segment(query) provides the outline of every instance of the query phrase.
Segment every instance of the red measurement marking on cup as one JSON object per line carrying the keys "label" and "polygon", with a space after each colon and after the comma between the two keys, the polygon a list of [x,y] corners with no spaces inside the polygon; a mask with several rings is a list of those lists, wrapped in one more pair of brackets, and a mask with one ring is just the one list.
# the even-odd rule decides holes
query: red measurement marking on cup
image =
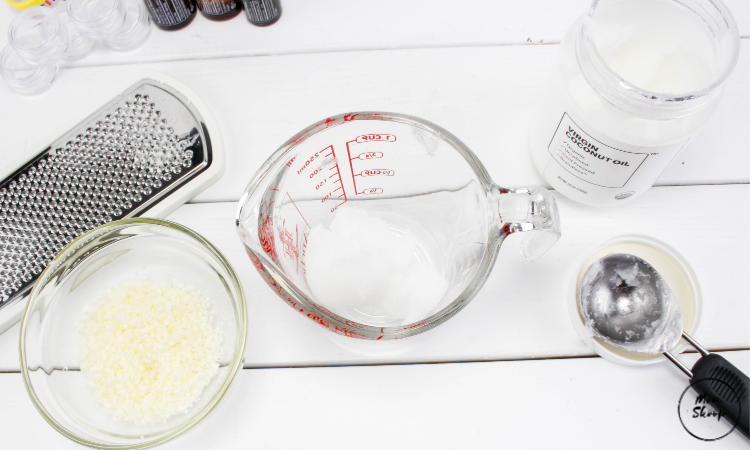
{"label": "red measurement marking on cup", "polygon": [[276,255],[273,234],[273,220],[270,215],[266,215],[264,220],[260,227],[259,236],[262,248],[267,253],[273,258],[277,256]]}
{"label": "red measurement marking on cup", "polygon": [[284,254],[287,257],[295,261],[297,274],[299,270],[299,251],[298,247],[299,237],[299,233],[298,226],[295,225],[294,231],[288,230],[286,227],[286,222],[284,220],[280,234],[280,239],[282,243]]}
{"label": "red measurement marking on cup", "polygon": [[383,192],[383,188],[370,188],[357,193],[359,195],[366,195],[379,194]]}
{"label": "red measurement marking on cup", "polygon": [[361,135],[357,137],[355,141],[358,143],[375,142],[396,142],[396,136],[388,134],[368,134],[366,135]]}
{"label": "red measurement marking on cup", "polygon": [[357,156],[352,158],[353,159],[364,160],[368,160],[381,158],[383,157],[383,153],[379,152],[365,152],[367,153],[362,153]]}
{"label": "red measurement marking on cup", "polygon": [[[310,167],[312,163],[322,156],[324,157],[335,156],[332,145],[316,152],[307,159],[297,171],[297,175],[301,175]],[[287,165],[291,165],[295,158],[294,158],[288,162]],[[314,169],[316,170],[320,169],[320,166],[318,169]],[[312,178],[312,176],[309,177]]]}
{"label": "red measurement marking on cup", "polygon": [[[298,275],[301,267],[304,272],[304,253],[305,245],[299,241],[302,239],[306,240],[308,234],[311,228],[309,224],[297,205],[287,192],[286,197],[299,215],[299,218],[295,218],[293,213],[292,215],[287,214],[278,230],[278,235],[281,242],[281,254],[293,262],[295,267],[295,271]],[[285,200],[282,204],[287,204]]]}
{"label": "red measurement marking on cup", "polygon": [[356,173],[354,169],[354,160],[365,161],[383,158],[383,152],[364,152],[352,157],[352,150],[351,146],[354,144],[363,144],[379,142],[396,142],[396,136],[388,134],[368,134],[359,136],[355,139],[346,143],[353,183],[355,190],[355,195],[364,195],[379,194],[383,192],[383,188],[370,188],[359,191],[357,188],[357,176],[367,177],[370,176],[393,176],[395,172],[388,169],[372,169],[366,170]]}
{"label": "red measurement marking on cup", "polygon": [[260,227],[259,232],[259,238],[261,242],[261,245],[265,252],[269,254],[272,258],[276,258],[273,234],[273,219],[268,213],[268,211],[275,202],[275,200],[269,203],[264,210],[261,216],[265,215],[265,218]]}
{"label": "red measurement marking on cup", "polygon": [[288,193],[286,193],[286,196],[302,218],[307,226],[310,227],[308,222],[307,221],[304,217],[304,216],[299,209],[296,204]]}
{"label": "red measurement marking on cup", "polygon": [[[332,213],[348,200],[341,180],[340,170],[337,161],[336,165],[329,170],[333,170],[335,167],[335,173],[331,174],[326,180],[331,180],[331,185],[336,188],[328,194],[328,199],[335,195],[337,199],[344,198],[343,202],[340,203],[332,208],[331,211]],[[324,197],[323,202],[327,199]]]}
{"label": "red measurement marking on cup", "polygon": [[[330,190],[321,198],[321,202],[324,203],[330,200],[343,198],[343,202],[340,203],[333,207],[332,206],[331,212],[333,212],[344,203],[347,201],[345,190],[341,183],[340,172],[338,172],[338,166],[330,169],[333,170],[337,170],[334,174],[327,178],[324,183],[329,184]],[[328,180],[333,180],[331,183],[327,183]]]}
{"label": "red measurement marking on cup", "polygon": [[[344,203],[348,200],[341,179],[340,171],[333,146],[329,146],[317,152],[309,157],[297,172],[298,175],[306,175],[314,184],[314,188],[321,196],[321,203],[325,203],[331,200],[344,200],[329,209],[333,212]],[[316,167],[312,166],[313,162],[320,157],[324,158],[321,164]]]}
{"label": "red measurement marking on cup", "polygon": [[368,169],[370,170],[365,170],[358,174],[355,174],[355,176],[369,177],[370,176],[392,176],[396,173],[392,170],[384,169]]}

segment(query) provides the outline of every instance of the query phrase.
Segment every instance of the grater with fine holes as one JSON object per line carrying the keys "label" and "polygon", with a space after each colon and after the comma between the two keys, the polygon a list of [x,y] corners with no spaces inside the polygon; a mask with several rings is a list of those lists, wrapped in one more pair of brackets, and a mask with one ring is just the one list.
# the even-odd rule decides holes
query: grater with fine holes
{"label": "grater with fine holes", "polygon": [[96,227],[115,220],[139,216],[164,217],[218,179],[223,174],[224,162],[220,140],[214,121],[200,100],[182,84],[161,74],[152,73],[140,79],[118,94],[98,110],[27,154],[23,161],[0,168],[0,334],[19,320],[25,308],[26,298],[39,275],[57,253],[78,236]]}

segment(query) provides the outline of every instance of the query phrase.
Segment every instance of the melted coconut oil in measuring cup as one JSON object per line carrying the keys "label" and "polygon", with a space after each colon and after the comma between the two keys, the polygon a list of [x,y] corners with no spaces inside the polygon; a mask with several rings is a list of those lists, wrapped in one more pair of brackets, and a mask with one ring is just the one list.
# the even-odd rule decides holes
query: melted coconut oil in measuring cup
{"label": "melted coconut oil in measuring cup", "polygon": [[448,281],[431,263],[430,253],[435,253],[435,247],[429,250],[408,230],[390,226],[383,217],[355,207],[340,209],[328,230],[319,224],[310,233],[306,249],[307,281],[315,298],[324,300],[328,308],[340,314],[368,324],[379,324],[392,323],[408,324],[428,316],[440,302],[448,290]]}
{"label": "melted coconut oil in measuring cup", "polygon": [[464,289],[466,281],[471,280],[484,253],[486,237],[486,200],[479,183],[471,182],[462,188],[450,191],[442,191],[409,197],[346,201],[330,217],[324,218],[315,202],[295,202],[294,207],[307,217],[321,219],[307,235],[303,250],[305,280],[315,301],[340,316],[371,326],[399,326],[413,323],[430,316],[449,304]]}
{"label": "melted coconut oil in measuring cup", "polygon": [[404,124],[378,122],[379,135],[369,134],[372,123],[350,123],[332,133],[321,133],[308,138],[277,176],[261,204],[263,250],[274,259],[301,294],[346,319],[377,327],[408,325],[429,317],[451,303],[472,281],[484,256],[489,233],[487,196],[470,166],[449,144],[430,134]]}

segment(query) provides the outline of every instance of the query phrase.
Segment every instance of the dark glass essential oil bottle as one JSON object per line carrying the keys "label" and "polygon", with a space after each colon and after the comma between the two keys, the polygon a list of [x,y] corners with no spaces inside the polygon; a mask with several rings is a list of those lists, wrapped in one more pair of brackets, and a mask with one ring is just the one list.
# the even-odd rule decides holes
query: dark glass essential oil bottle
{"label": "dark glass essential oil bottle", "polygon": [[169,31],[181,29],[189,24],[195,18],[197,9],[193,0],[143,0],[153,21],[158,28]]}
{"label": "dark glass essential oil bottle", "polygon": [[280,0],[243,0],[245,11],[248,19],[251,23],[257,26],[267,26],[276,22],[279,18],[281,14]]}
{"label": "dark glass essential oil bottle", "polygon": [[237,16],[242,11],[242,0],[195,0],[199,10],[203,16],[211,20],[221,21],[228,20]]}

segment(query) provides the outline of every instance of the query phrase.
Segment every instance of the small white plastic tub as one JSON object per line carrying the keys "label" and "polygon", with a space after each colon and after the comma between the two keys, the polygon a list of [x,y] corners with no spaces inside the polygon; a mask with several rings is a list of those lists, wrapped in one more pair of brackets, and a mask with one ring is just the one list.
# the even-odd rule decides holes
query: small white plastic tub
{"label": "small white plastic tub", "polygon": [[[625,235],[613,238],[605,242],[592,253],[587,255],[575,266],[569,278],[567,301],[570,320],[574,328],[584,343],[596,353],[609,361],[625,365],[637,366],[653,364],[668,360],[662,354],[655,355],[629,351],[607,343],[595,336],[593,332],[585,326],[579,306],[579,297],[580,283],[586,271],[597,259],[612,253],[626,253],[640,257],[653,266],[665,280],[675,295],[684,318],[684,330],[694,337],[702,315],[702,296],[695,274],[687,262],[675,249],[658,240],[644,235]],[[686,349],[687,343],[683,338],[670,352],[677,355]]]}

